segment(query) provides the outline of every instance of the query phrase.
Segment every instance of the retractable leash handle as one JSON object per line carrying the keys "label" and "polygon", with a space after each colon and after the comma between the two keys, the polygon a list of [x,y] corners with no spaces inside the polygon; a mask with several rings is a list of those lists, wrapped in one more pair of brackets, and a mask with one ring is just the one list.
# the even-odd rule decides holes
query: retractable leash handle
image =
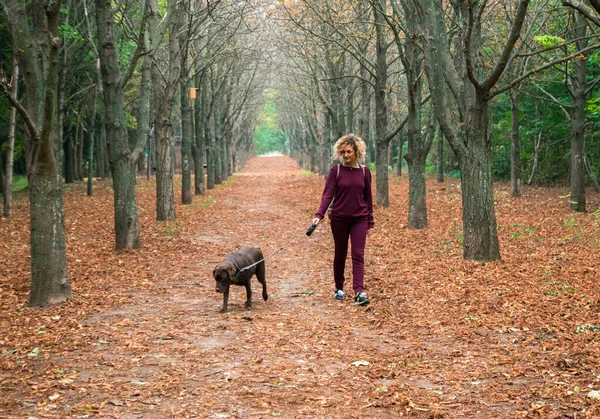
{"label": "retractable leash handle", "polygon": [[309,236],[313,233],[317,226],[317,224],[313,224],[307,229],[306,234],[308,236]]}

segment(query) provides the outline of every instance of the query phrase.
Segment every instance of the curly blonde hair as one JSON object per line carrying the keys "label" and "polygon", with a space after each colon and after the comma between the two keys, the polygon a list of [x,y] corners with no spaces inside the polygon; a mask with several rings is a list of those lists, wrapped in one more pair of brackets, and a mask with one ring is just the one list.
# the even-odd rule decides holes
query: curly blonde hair
{"label": "curly blonde hair", "polygon": [[338,159],[343,161],[342,154],[342,148],[347,145],[353,146],[357,156],[357,161],[360,162],[365,160],[366,150],[366,145],[364,141],[359,137],[352,133],[350,133],[342,137],[337,140],[333,147],[333,153],[331,158],[332,162]]}

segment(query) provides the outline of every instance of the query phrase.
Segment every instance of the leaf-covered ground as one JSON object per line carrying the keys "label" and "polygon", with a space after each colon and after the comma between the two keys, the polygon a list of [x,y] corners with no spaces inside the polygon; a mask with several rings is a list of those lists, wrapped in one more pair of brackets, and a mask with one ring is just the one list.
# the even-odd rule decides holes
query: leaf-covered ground
{"label": "leaf-covered ground", "polygon": [[[41,312],[27,307],[29,281],[28,206],[25,198],[15,202],[15,218],[0,220],[0,415],[4,418],[398,418],[511,418],[528,417],[561,418],[600,417],[600,235],[599,196],[589,193],[587,214],[570,214],[565,188],[525,188],[522,199],[510,198],[506,185],[496,185],[497,214],[503,261],[484,264],[462,260],[459,182],[428,183],[429,229],[418,231],[407,229],[407,177],[390,179],[391,207],[375,209],[376,229],[367,242],[366,283],[371,305],[366,308],[334,300],[331,269],[333,244],[326,222],[309,238],[304,234],[318,205],[324,179],[303,171],[288,157],[257,157],[250,160],[244,170],[189,206],[177,206],[177,222],[155,222],[155,184],[139,178],[138,197],[143,247],[137,251],[114,252],[112,187],[108,181],[96,181],[93,198],[86,197],[84,184],[65,187],[65,214],[73,301]],[[219,314],[221,296],[215,293],[212,269],[229,253],[247,245],[260,245],[266,256],[284,248],[266,260],[270,300],[263,303],[258,282],[253,280],[255,307],[244,309],[245,293],[241,286],[231,290],[229,314]]]}

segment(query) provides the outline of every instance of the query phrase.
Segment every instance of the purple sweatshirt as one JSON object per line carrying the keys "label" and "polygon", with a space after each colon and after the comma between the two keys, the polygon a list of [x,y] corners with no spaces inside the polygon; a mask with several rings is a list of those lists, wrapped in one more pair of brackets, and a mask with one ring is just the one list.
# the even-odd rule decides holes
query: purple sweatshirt
{"label": "purple sweatshirt", "polygon": [[368,228],[374,227],[371,182],[371,173],[368,167],[364,166],[364,171],[360,168],[353,168],[340,165],[339,170],[339,176],[337,176],[337,165],[333,165],[330,170],[328,175],[322,196],[320,206],[314,217],[323,219],[328,208],[335,195],[330,218],[342,221],[357,221],[368,220]]}

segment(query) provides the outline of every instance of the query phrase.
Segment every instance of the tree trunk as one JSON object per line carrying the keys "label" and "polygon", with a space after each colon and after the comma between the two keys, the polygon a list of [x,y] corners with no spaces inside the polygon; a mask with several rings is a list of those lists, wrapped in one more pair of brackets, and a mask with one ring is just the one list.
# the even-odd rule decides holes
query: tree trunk
{"label": "tree trunk", "polygon": [[111,170],[113,177],[114,202],[115,220],[116,249],[136,249],[140,247],[140,231],[139,226],[135,187],[136,183],[136,161],[128,154],[117,156],[111,155]]}
{"label": "tree trunk", "polygon": [[437,133],[438,131],[437,140],[437,149],[436,170],[436,179],[438,183],[444,182],[444,138],[442,130],[438,128]]}
{"label": "tree trunk", "polygon": [[511,196],[516,197],[521,196],[521,153],[520,124],[520,119],[518,102],[519,98],[519,92],[515,89],[510,89],[511,109],[511,124],[512,128],[511,137],[511,187],[510,192]]}
{"label": "tree trunk", "polygon": [[195,132],[196,132],[193,150],[194,166],[194,185],[195,195],[205,195],[205,173],[204,169],[205,153],[206,147],[204,143],[203,128],[199,126],[199,118],[195,118]]}
{"label": "tree trunk", "polygon": [[[124,87],[114,81],[122,81],[114,33],[114,17],[112,13],[112,4],[110,0],[97,0],[96,4],[98,35],[104,98],[104,138],[110,139],[110,144],[108,148],[110,167],[113,179],[115,222],[115,241],[116,249],[129,249],[140,248],[140,235],[135,187],[136,177],[136,165],[137,155],[133,154],[130,148],[125,110]],[[102,157],[99,153],[98,160]]]}
{"label": "tree trunk", "polygon": [[83,123],[80,119],[78,122],[78,134],[76,138],[76,159],[75,170],[76,180],[79,181],[83,180],[83,155],[84,139],[85,135],[83,127]]}
{"label": "tree trunk", "polygon": [[226,144],[227,168],[227,173],[228,177],[233,175],[233,174],[235,170],[235,159],[233,147],[233,140],[232,135],[233,134],[229,133],[226,136]]}
{"label": "tree trunk", "polygon": [[377,139],[376,144],[376,154],[375,158],[376,172],[376,203],[385,207],[389,206],[389,185],[388,181],[387,154],[387,142]]}
{"label": "tree trunk", "polygon": [[28,177],[30,206],[31,244],[31,289],[29,301],[30,306],[37,307],[52,306],[71,298],[71,289],[67,267],[63,204],[61,185],[56,172],[56,164],[52,150],[38,152]]}
{"label": "tree trunk", "polygon": [[[55,153],[56,149],[56,112],[58,81],[59,39],[58,29],[59,25],[60,1],[47,3],[38,8],[31,8],[19,0],[4,0],[4,5],[9,29],[18,63],[24,75],[24,96],[27,102],[24,107],[19,104],[19,112],[27,124],[26,137],[26,147],[30,208],[31,289],[29,303],[33,307],[45,307],[63,302],[71,297],[71,289],[67,268],[66,247],[62,190],[62,177]],[[12,105],[19,103],[11,96]]]}
{"label": "tree trunk", "polygon": [[[408,136],[408,146],[405,158],[407,162],[409,174],[409,199],[408,222],[409,228],[422,229],[427,227],[426,185],[425,176],[426,159],[433,139],[434,131],[433,125],[434,112],[430,112],[429,130],[424,138],[422,126],[422,80],[421,82],[422,56],[419,47],[410,40],[406,40],[405,44],[403,61],[407,78],[408,110],[407,128]],[[409,15],[410,25],[414,27],[414,16]]]}
{"label": "tree trunk", "polygon": [[95,131],[90,131],[90,140],[88,148],[89,157],[88,155],[87,174],[87,196],[93,196],[93,182],[92,178],[93,156]]}
{"label": "tree trunk", "polygon": [[408,217],[408,227],[411,229],[422,229],[427,227],[426,185],[425,170],[425,159],[418,159],[408,164],[409,182],[409,194]]}
{"label": "tree trunk", "polygon": [[147,180],[151,179],[154,168],[156,164],[155,159],[156,155],[155,146],[155,130],[153,126],[150,130],[147,141]]}
{"label": "tree trunk", "polygon": [[163,119],[159,124],[156,131],[157,145],[157,170],[156,175],[157,193],[156,197],[157,211],[157,221],[173,220],[176,218],[174,198],[173,180],[175,164],[174,147],[171,136],[170,116],[167,120]]}
{"label": "tree trunk", "polygon": [[[491,171],[491,140],[488,134],[489,101],[494,97],[494,88],[505,71],[518,40],[530,1],[520,0],[501,54],[485,78],[481,77],[484,71],[482,56],[481,18],[485,2],[451,2],[465,15],[457,16],[456,22],[470,29],[454,37],[462,43],[462,48],[451,49],[452,43],[448,40],[446,22],[447,16],[436,0],[412,2],[417,11],[421,26],[420,38],[425,56],[425,64],[431,98],[440,126],[458,157],[461,173],[464,237],[464,258],[482,261],[500,260]],[[457,112],[451,113],[448,107],[448,93],[452,93],[458,107]],[[459,115],[461,121],[454,121],[455,115]]]}
{"label": "tree trunk", "polygon": [[187,205],[193,202],[191,187],[192,146],[193,136],[192,111],[190,104],[190,99],[188,93],[190,84],[182,79],[180,83],[181,113],[181,121],[182,143],[181,155],[182,175],[182,204]]}
{"label": "tree trunk", "polygon": [[215,189],[215,163],[214,159],[215,149],[215,140],[210,130],[207,130],[209,137],[207,137],[206,157],[207,161],[207,189]]}
{"label": "tree trunk", "polygon": [[74,168],[75,164],[74,162],[75,156],[73,142],[73,137],[72,132],[68,132],[65,139],[64,144],[64,171],[65,183],[68,184],[73,183],[75,178],[74,173],[75,172]]}
{"label": "tree trunk", "polygon": [[347,96],[346,113],[346,130],[349,132],[354,132],[354,124],[355,126],[354,119],[355,119],[354,114],[354,87],[348,80],[347,85]]}
{"label": "tree trunk", "polygon": [[[13,105],[10,110],[9,116],[8,141],[6,152],[6,166],[4,189],[3,216],[9,218],[12,214],[12,200],[13,178],[14,154],[16,123],[16,109]],[[11,96],[16,102],[18,95],[19,67],[16,55],[13,59],[13,73],[11,82],[12,86]]]}
{"label": "tree trunk", "polygon": [[[61,169],[61,175],[65,174],[65,183],[73,183],[75,179],[75,172],[74,159],[75,155],[73,142],[69,132],[65,132],[66,123],[68,110],[65,103],[65,92],[67,81],[68,55],[68,49],[64,37],[61,37],[61,49],[59,52],[59,57],[60,63],[58,71],[57,102],[57,119],[55,128],[56,132],[56,139],[55,146],[60,150],[64,151],[64,153],[58,151],[57,156],[57,163]],[[68,25],[68,21],[70,12],[69,8],[66,8],[67,12],[65,23]],[[68,137],[67,141],[72,141],[67,145],[64,137],[66,134]],[[68,152],[66,147],[68,146]]]}
{"label": "tree trunk", "polygon": [[221,167],[222,179],[223,181],[227,180],[228,176],[228,162],[229,162],[227,150],[227,136],[225,133],[224,135],[221,139]]}
{"label": "tree trunk", "polygon": [[327,112],[324,115],[325,120],[324,129],[322,140],[322,143],[319,144],[319,158],[320,156],[319,164],[320,174],[325,177],[329,171],[329,167],[330,149],[329,145],[331,142],[332,128],[332,124],[331,117]]}
{"label": "tree trunk", "polygon": [[493,196],[491,173],[491,166],[489,156],[484,152],[474,152],[471,156],[459,157],[459,161],[461,169],[461,182],[463,209],[462,213],[464,234],[464,258],[468,260],[489,261],[499,260],[500,256]]}
{"label": "tree trunk", "polygon": [[205,121],[207,98],[207,87],[206,78],[202,73],[196,77],[196,86],[198,87],[200,94],[198,94],[195,102],[194,117],[194,124],[195,138],[193,150],[194,150],[195,195],[205,195],[205,174],[204,167],[206,151],[205,136]]}
{"label": "tree trunk", "polygon": [[388,113],[386,99],[387,77],[387,41],[385,38],[385,31],[386,23],[380,10],[386,10],[386,0],[377,0],[377,4],[373,6],[373,12],[375,17],[376,43],[376,69],[375,92],[375,123],[376,137],[375,141],[376,151],[376,203],[385,207],[389,206],[389,196],[388,173],[387,163],[388,161],[388,144],[389,140],[385,139],[388,133]]}
{"label": "tree trunk", "polygon": [[[572,211],[581,212],[586,212],[585,177],[584,150],[585,136],[585,115],[587,80],[587,57],[581,57],[574,60],[575,73],[572,86],[570,90],[574,101],[571,122],[571,147],[570,170],[570,207]],[[579,39],[577,43],[580,48],[587,45],[587,39],[584,40],[587,30],[585,19],[576,11],[575,16],[576,32]]]}
{"label": "tree trunk", "polygon": [[490,152],[490,144],[488,136],[488,104],[478,97],[470,116],[472,123],[465,132],[468,137],[466,141],[471,147],[458,155],[461,174],[462,208],[464,237],[464,260],[491,261],[500,260],[500,255],[494,204]]}
{"label": "tree trunk", "polygon": [[214,144],[215,146],[213,156],[215,172],[215,184],[220,185],[224,179],[224,175],[222,171],[222,138],[217,137]]}
{"label": "tree trunk", "polygon": [[539,151],[541,142],[541,138],[542,134],[541,131],[538,135],[537,140],[534,140],[534,155],[531,172],[529,178],[527,182],[528,185],[531,185],[535,176],[537,172],[539,156]]}
{"label": "tree trunk", "polygon": [[222,169],[221,158],[222,154],[221,149],[221,139],[219,138],[219,134],[220,130],[216,129],[215,132],[215,140],[212,144],[213,148],[212,153],[213,164],[214,176],[214,183],[217,185],[221,184],[223,179],[221,169]]}
{"label": "tree trunk", "polygon": [[162,221],[176,219],[173,180],[175,169],[175,158],[172,129],[172,113],[175,101],[175,96],[178,88],[181,75],[181,61],[179,56],[182,52],[179,36],[179,32],[181,28],[183,15],[176,0],[168,0],[168,13],[171,17],[168,26],[168,70],[162,74],[157,67],[153,73],[154,103],[156,107],[157,177],[156,203],[157,207],[157,220]]}
{"label": "tree trunk", "polygon": [[366,144],[365,163],[369,163],[369,151],[372,147],[370,139],[370,115],[371,111],[370,100],[370,86],[366,80],[367,71],[361,67],[361,76],[364,78],[361,82],[361,110],[358,129],[361,137]]}
{"label": "tree trunk", "polygon": [[94,148],[95,138],[97,131],[97,96],[98,88],[96,87],[94,94],[92,116],[91,120],[90,139],[88,146],[88,154],[87,177],[88,178],[87,185],[87,196],[93,196],[93,186],[92,171],[94,163]]}
{"label": "tree trunk", "polygon": [[199,171],[203,164],[199,156],[199,150],[200,146],[197,145],[198,139],[194,139],[194,142],[192,146],[192,154],[194,173],[194,195],[203,195],[204,190],[203,173]]}
{"label": "tree trunk", "polygon": [[401,177],[402,175],[402,168],[403,152],[402,154],[403,149],[403,145],[405,140],[404,137],[402,130],[398,135],[398,147],[397,156],[396,173],[397,177]]}
{"label": "tree trunk", "polygon": [[221,119],[223,104],[223,95],[221,94],[216,101],[216,105],[213,111],[213,117],[212,119],[214,128],[213,131],[213,136],[215,141],[211,143],[213,148],[212,153],[214,172],[214,182],[216,185],[221,184],[223,180],[221,170],[222,167],[221,162],[221,144],[222,134]]}
{"label": "tree trunk", "polygon": [[[151,81],[152,77],[152,56],[149,54],[142,58],[142,67],[141,71],[142,75],[139,87],[140,96],[139,101],[137,144],[145,144],[145,149],[147,153],[145,156],[141,152],[142,160],[145,160],[146,177],[149,181],[151,177],[152,167],[152,157],[155,155],[151,153],[152,146],[150,112],[152,93]],[[143,33],[141,41],[146,46],[146,50],[150,49],[150,41],[147,33]]]}
{"label": "tree trunk", "polygon": [[95,148],[96,162],[95,171],[96,177],[103,179],[106,177],[105,160],[106,136],[105,131],[105,127],[104,123],[100,123],[97,127],[98,131],[98,139],[96,142],[96,150]]}
{"label": "tree trunk", "polygon": [[110,168],[110,154],[109,147],[110,149],[109,140],[107,134],[106,125],[102,123],[101,132],[101,152],[103,157],[104,163],[103,165],[104,169],[104,178],[108,178],[108,179],[112,178],[112,174]]}

